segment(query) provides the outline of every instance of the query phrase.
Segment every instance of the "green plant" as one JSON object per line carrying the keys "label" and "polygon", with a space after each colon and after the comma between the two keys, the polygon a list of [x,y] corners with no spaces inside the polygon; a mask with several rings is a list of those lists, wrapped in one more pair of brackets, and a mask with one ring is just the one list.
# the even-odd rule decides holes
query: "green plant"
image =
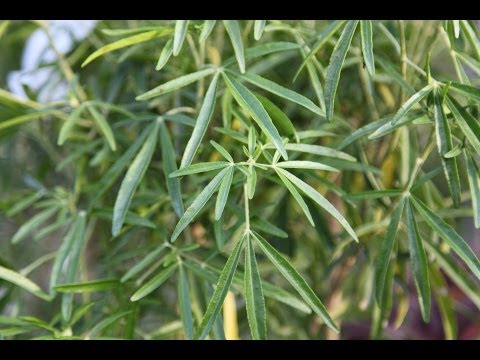
{"label": "green plant", "polygon": [[[89,36],[64,55],[56,48],[48,22],[0,22],[0,43],[13,53],[0,60],[2,78],[14,67],[26,37],[37,27],[45,32],[56,57],[52,63],[38,65],[54,68],[68,85],[65,99],[40,102],[37,91],[25,86],[26,100],[0,88],[1,185],[2,239],[0,267],[0,335],[6,338],[196,338],[246,338],[332,338],[347,322],[371,319],[371,338],[382,338],[395,303],[394,327],[401,327],[409,310],[411,292],[417,295],[423,321],[429,322],[433,298],[439,310],[445,338],[457,338],[456,301],[446,294],[452,282],[480,309],[480,262],[466,239],[473,237],[459,228],[457,218],[473,218],[476,229],[480,228],[480,127],[478,121],[480,58],[480,44],[476,24],[469,21],[175,21],[100,21]],[[34,302],[24,290],[42,300]]]}

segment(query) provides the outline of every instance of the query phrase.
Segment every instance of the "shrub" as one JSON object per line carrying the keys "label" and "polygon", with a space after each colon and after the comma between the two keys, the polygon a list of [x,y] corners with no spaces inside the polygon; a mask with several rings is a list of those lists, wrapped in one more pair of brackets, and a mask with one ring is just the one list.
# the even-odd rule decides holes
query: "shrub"
{"label": "shrub", "polygon": [[[475,232],[459,223],[472,219],[476,228],[480,226],[480,182],[478,162],[480,151],[479,103],[480,43],[475,23],[468,21],[100,21],[84,39],[76,39],[70,50],[60,49],[49,22],[0,22],[0,74],[1,199],[0,312],[0,336],[7,338],[117,338],[134,339],[183,338],[355,338],[349,325],[359,321],[369,325],[371,338],[396,337],[394,329],[402,326],[408,313],[415,315],[417,300],[423,321],[440,316],[444,338],[457,338],[459,315],[478,319],[480,263],[469,241]],[[48,40],[48,53],[31,71],[44,71],[45,82],[38,86],[25,82],[22,97],[6,85],[6,75],[18,66],[23,46],[33,31]],[[461,303],[474,306],[460,311]],[[407,332],[407,337],[416,337],[414,329]]]}

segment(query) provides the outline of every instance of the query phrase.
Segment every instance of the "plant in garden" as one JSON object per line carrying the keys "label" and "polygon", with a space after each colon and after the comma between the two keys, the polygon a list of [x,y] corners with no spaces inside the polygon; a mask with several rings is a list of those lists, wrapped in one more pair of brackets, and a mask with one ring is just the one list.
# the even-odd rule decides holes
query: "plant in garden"
{"label": "plant in garden", "polygon": [[[292,21],[180,20],[176,21],[102,21],[66,54],[57,47],[49,22],[0,22],[0,43],[11,52],[0,57],[0,174],[1,194],[0,337],[7,338],[77,339],[108,338],[140,339],[323,338],[348,337],[348,323],[362,321],[369,325],[371,338],[393,337],[418,304],[424,322],[439,312],[444,338],[458,338],[461,298],[449,296],[459,289],[473,305],[470,321],[478,324],[480,265],[471,233],[460,228],[458,218],[473,219],[474,228],[480,228],[480,142],[479,107],[480,42],[474,21]],[[24,84],[25,97],[11,92],[5,83],[6,74],[16,67],[24,42],[33,30],[44,34],[54,57],[37,67],[51,69],[65,89],[62,99],[41,100],[38,92],[58,86],[50,77],[38,90]]]}

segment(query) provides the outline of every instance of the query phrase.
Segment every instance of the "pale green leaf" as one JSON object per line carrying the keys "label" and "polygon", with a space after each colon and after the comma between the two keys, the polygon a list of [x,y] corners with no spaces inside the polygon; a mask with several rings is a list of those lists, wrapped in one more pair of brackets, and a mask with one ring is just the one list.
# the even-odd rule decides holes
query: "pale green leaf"
{"label": "pale green leaf", "polygon": [[262,130],[270,137],[275,147],[280,153],[285,160],[287,160],[288,156],[281,138],[270,117],[258,99],[243,85],[236,80],[223,73],[224,80],[232,94],[241,107],[245,109],[259,125]]}
{"label": "pale green leaf", "polygon": [[189,21],[187,20],[177,20],[175,24],[174,38],[173,43],[173,56],[177,56],[179,53],[181,49],[188,29],[188,25]]}
{"label": "pale green leaf", "polygon": [[232,182],[234,171],[234,167],[230,165],[230,169],[225,176],[222,181],[220,186],[218,195],[215,207],[215,221],[219,221],[221,217],[229,195],[230,189]]}
{"label": "pale green leaf", "polygon": [[110,148],[114,151],[116,150],[116,144],[114,135],[112,130],[104,116],[99,112],[92,106],[91,105],[87,105],[87,107],[89,111],[92,116],[94,121],[107,141],[107,144],[108,142]]}
{"label": "pale green leaf", "polygon": [[173,80],[167,82],[143,94],[136,97],[136,100],[142,101],[162,95],[179,89],[203,78],[216,72],[218,70],[214,68],[207,68],[196,72],[181,76]]}
{"label": "pale green leaf", "polygon": [[206,94],[191,136],[186,146],[181,162],[180,168],[190,165],[197,151],[206,132],[215,107],[216,92],[219,75],[217,72],[211,82]]}
{"label": "pale green leaf", "polygon": [[247,317],[253,340],[265,340],[267,331],[266,328],[266,316],[265,303],[261,280],[257,265],[255,254],[250,236],[247,235],[245,254],[245,299],[246,303]]}
{"label": "pale green leaf", "polygon": [[192,174],[206,172],[220,169],[224,168],[229,165],[229,162],[223,161],[214,161],[212,162],[208,162],[192,164],[180,169],[173,172],[168,176],[171,178],[178,177]]}
{"label": "pale green leaf", "polygon": [[217,189],[224,176],[230,171],[230,167],[225,168],[213,178],[209,184],[204,188],[190,206],[186,210],[182,217],[181,217],[174,230],[171,237],[171,242],[175,241],[181,233],[195,217],[205,205],[212,196]]}
{"label": "pale green leaf", "polygon": [[203,24],[201,33],[199,38],[199,42],[202,43],[206,40],[212,31],[216,23],[216,20],[205,20]]}
{"label": "pale green leaf", "polygon": [[51,300],[51,297],[47,294],[36,284],[29,279],[18,273],[10,269],[0,266],[0,279],[4,280],[22,288],[34,295],[44,300],[49,301]]}
{"label": "pale green leaf", "polygon": [[14,244],[19,242],[24,239],[34,231],[38,231],[39,227],[47,221],[58,209],[54,207],[46,209],[32,217],[21,226],[20,227],[10,241]]}
{"label": "pale green leaf", "polygon": [[120,233],[125,217],[134,194],[138,186],[147,170],[156,147],[158,135],[159,122],[155,120],[147,139],[130,166],[122,182],[115,202],[112,225],[112,235],[116,236]]}
{"label": "pale green leaf", "polygon": [[53,288],[56,292],[65,293],[86,293],[108,291],[117,288],[121,286],[120,282],[116,279],[100,279],[102,280],[97,280],[80,283],[66,284],[57,285]]}
{"label": "pale green leaf", "polygon": [[185,333],[185,337],[188,339],[193,339],[194,333],[192,313],[191,306],[191,302],[188,283],[188,280],[186,276],[185,271],[181,264],[179,268],[178,291],[178,298],[181,316]]}
{"label": "pale green leaf", "polygon": [[164,29],[160,30],[149,31],[145,32],[122,39],[109,44],[97,50],[89,56],[87,58],[82,64],[81,67],[85,66],[97,58],[103,55],[118,49],[137,44],[167,35],[173,31],[170,29]]}
{"label": "pale green leaf", "polygon": [[285,162],[280,162],[275,165],[282,168],[292,168],[303,169],[322,170],[327,171],[338,172],[339,170],[333,167],[316,162],[308,161],[283,161]]}
{"label": "pale green leaf", "polygon": [[278,167],[276,170],[280,172],[289,180],[326,211],[332,215],[345,229],[352,237],[356,241],[358,242],[358,239],[354,231],[346,220],[330,202],[312,187],[294,175],[287,171]]}
{"label": "pale green leaf", "polygon": [[338,332],[338,328],[328,313],[328,311],[310,287],[299,273],[295,269],[278,251],[259,235],[255,233],[254,237],[264,253],[285,278],[295,289],[304,300],[312,309],[316,314],[320,316],[323,320],[333,331]]}
{"label": "pale green leaf", "polygon": [[239,259],[244,242],[246,236],[243,236],[236,244],[226,263],[224,268],[221,273],[213,295],[209,303],[204,316],[194,336],[195,339],[204,339],[210,331],[223,305],[224,300],[230,287]]}
{"label": "pale green leaf", "polygon": [[223,23],[231,41],[239,67],[241,73],[245,73],[245,62],[243,42],[239,24],[237,20],[224,20]]}
{"label": "pale green leaf", "polygon": [[254,25],[254,39],[258,41],[261,37],[265,28],[266,20],[255,20]]}
{"label": "pale green leaf", "polygon": [[139,300],[150,294],[163,284],[174,272],[178,266],[178,263],[174,263],[169,266],[163,269],[155,276],[141,287],[130,297],[130,301],[134,302]]}
{"label": "pale green leaf", "polygon": [[325,77],[325,95],[326,115],[327,121],[332,121],[333,117],[334,103],[341,72],[346,56],[348,50],[358,23],[358,20],[350,20],[345,26],[339,39],[336,44],[332,54],[330,60]]}
{"label": "pale green leaf", "polygon": [[170,58],[172,54],[173,50],[173,40],[169,39],[166,43],[161,53],[155,69],[156,70],[158,71],[162,69],[166,64]]}
{"label": "pale green leaf", "polygon": [[364,61],[367,69],[370,75],[375,75],[375,67],[373,51],[372,27],[372,20],[361,20],[360,22],[362,45],[362,52]]}

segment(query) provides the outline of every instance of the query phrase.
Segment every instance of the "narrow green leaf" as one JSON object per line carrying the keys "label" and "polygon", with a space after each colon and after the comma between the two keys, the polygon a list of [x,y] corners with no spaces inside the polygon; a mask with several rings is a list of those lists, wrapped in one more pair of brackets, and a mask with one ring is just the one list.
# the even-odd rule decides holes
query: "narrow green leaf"
{"label": "narrow green leaf", "polygon": [[226,159],[231,163],[234,163],[234,161],[232,157],[224,147],[212,140],[210,142],[213,147]]}
{"label": "narrow green leaf", "polygon": [[315,224],[312,218],[311,214],[307,205],[300,194],[290,181],[280,172],[275,168],[276,173],[285,185],[289,191],[295,199],[304,213],[311,224],[311,225],[315,227]]}
{"label": "narrow green leaf", "polygon": [[216,73],[211,82],[206,94],[191,136],[186,146],[181,162],[180,168],[184,168],[186,166],[191,164],[194,156],[197,151],[206,132],[214,110],[219,73]]}
{"label": "narrow green leaf", "polygon": [[171,177],[170,175],[179,169],[177,168],[175,152],[168,130],[163,120],[160,124],[159,129],[160,142],[162,154],[162,160],[163,170],[168,192],[171,199],[173,208],[178,217],[182,216],[184,211],[184,207],[182,199],[179,179]]}
{"label": "narrow green leaf", "polygon": [[340,142],[336,147],[337,150],[341,150],[353,143],[359,139],[376,130],[386,124],[390,123],[392,117],[386,117],[367,124],[356,130],[351,133]]}
{"label": "narrow green leaf", "polygon": [[252,228],[272,235],[279,238],[288,238],[288,234],[284,231],[271,223],[265,220],[255,217],[250,219],[250,223]]}
{"label": "narrow green leaf", "polygon": [[108,170],[98,183],[98,190],[96,194],[91,203],[92,207],[96,202],[113,184],[128,164],[128,163],[138,151],[144,143],[146,138],[152,131],[155,124],[152,123],[151,125],[145,128],[135,140],[129,148],[118,159]]}
{"label": "narrow green leaf", "polygon": [[377,199],[387,197],[394,197],[398,196],[402,194],[402,190],[398,189],[388,189],[386,190],[378,190],[359,192],[355,193],[351,193],[346,196],[349,200],[356,200]]}
{"label": "narrow green leaf", "polygon": [[236,244],[226,263],[224,268],[221,273],[214,292],[201,323],[196,332],[194,338],[197,339],[204,339],[210,331],[223,305],[224,300],[230,287],[239,259],[244,242],[246,236],[243,236]]}
{"label": "narrow green leaf", "polygon": [[261,37],[265,28],[266,20],[255,20],[254,25],[254,39],[258,41]]}
{"label": "narrow green leaf", "polygon": [[229,162],[223,161],[215,161],[213,162],[208,162],[193,164],[187,166],[181,169],[177,170],[173,172],[168,176],[171,178],[178,177],[192,174],[206,172],[215,170],[222,169],[229,165]]}
{"label": "narrow green leaf", "polygon": [[437,233],[470,268],[476,277],[480,279],[480,261],[470,247],[465,241],[450,225],[446,223],[436,214],[431,210],[422,202],[413,196],[411,199],[413,204],[417,210],[422,216],[429,226]]}
{"label": "narrow green leaf", "polygon": [[339,170],[333,167],[316,162],[308,161],[283,161],[285,162],[280,162],[275,165],[281,168],[292,168],[303,169],[322,170],[327,171],[338,172]]}
{"label": "narrow green leaf", "polygon": [[303,192],[313,200],[326,211],[332,215],[345,229],[352,237],[358,243],[358,239],[354,231],[346,220],[330,202],[313,188],[309,185],[294,175],[287,171],[280,168],[275,169],[280,172]]}
{"label": "narrow green leaf", "polygon": [[459,144],[458,144],[455,146],[449,151],[443,155],[445,159],[446,157],[447,159],[456,157],[462,153],[462,146]]}
{"label": "narrow green leaf", "polygon": [[129,314],[130,314],[131,311],[126,311],[124,312],[118,313],[108,317],[104,319],[99,322],[87,333],[86,338],[91,338],[93,335],[98,333],[109,326],[113,324],[125,316]]}
{"label": "narrow green leaf", "polygon": [[38,228],[50,218],[58,209],[54,207],[50,207],[32,217],[32,218],[23,224],[17,231],[11,240],[12,244],[15,244],[19,242],[24,239],[33,232],[38,230]]}
{"label": "narrow green leaf", "polygon": [[467,138],[469,142],[480,156],[480,126],[478,122],[471,114],[461,107],[461,106],[452,96],[446,96],[446,103],[448,107],[453,115],[458,125],[461,129],[463,133]]}
{"label": "narrow green leaf", "polygon": [[52,110],[48,111],[39,111],[22,115],[6,120],[0,122],[0,131],[13,126],[19,125],[32,120],[40,119],[40,118],[56,114],[59,111],[55,110]]}
{"label": "narrow green leaf", "polygon": [[474,220],[475,226],[478,230],[480,227],[480,172],[476,163],[472,156],[468,154],[464,151],[464,154],[466,158],[467,169],[468,179],[470,187],[471,196],[472,202],[472,207],[474,214]]}
{"label": "narrow green leaf", "polygon": [[181,49],[188,29],[188,25],[189,21],[187,20],[177,20],[175,24],[174,38],[173,43],[173,56],[177,56],[179,53]]}
{"label": "narrow green leaf", "polygon": [[174,263],[169,266],[163,269],[154,277],[137,290],[130,298],[130,301],[134,302],[140,300],[154,291],[164,283],[174,272],[178,266],[178,263]]}
{"label": "narrow green leaf", "polygon": [[201,33],[199,38],[199,42],[202,43],[206,40],[212,31],[216,23],[216,20],[205,20],[203,24]]}
{"label": "narrow green leaf", "polygon": [[460,20],[460,26],[463,34],[464,34],[468,41],[476,57],[480,60],[480,41],[478,38],[474,29],[470,24],[468,20]]}
{"label": "narrow green leaf", "polygon": [[152,129],[151,132],[129,168],[122,182],[115,202],[113,215],[112,228],[112,235],[116,236],[120,233],[125,217],[134,194],[146,171],[149,165],[155,149],[157,142],[159,122],[155,120],[155,124]]}
{"label": "narrow green leaf", "polygon": [[36,284],[29,279],[14,271],[6,268],[0,265],[0,279],[4,280],[15,285],[20,287],[24,289],[37,297],[47,301],[51,301],[51,297],[47,294]]}
{"label": "narrow green leaf", "polygon": [[288,117],[280,108],[267,98],[259,94],[255,93],[256,98],[259,100],[266,111],[271,118],[273,123],[278,129],[281,135],[290,136],[294,135],[296,132],[294,127],[291,121]]}
{"label": "narrow green leaf", "polygon": [[163,251],[167,245],[163,244],[161,245],[151,252],[127,271],[120,281],[123,283],[130,279],[140,272],[145,269],[156,260],[158,260],[158,258],[162,251]]}
{"label": "narrow green leaf", "polygon": [[205,205],[212,196],[217,189],[224,176],[230,171],[230,167],[225,168],[213,178],[211,182],[205,187],[193,202],[186,210],[182,217],[181,217],[174,230],[171,237],[171,242],[175,241],[181,233],[195,217]]}
{"label": "narrow green leaf", "polygon": [[345,20],[337,20],[332,22],[321,31],[319,38],[315,44],[313,45],[311,50],[304,59],[301,65],[297,71],[294,77],[294,81],[298,76],[303,68],[328,41],[337,31],[345,22]]}
{"label": "narrow green leaf", "polygon": [[[317,145],[288,143],[284,146],[286,150],[301,152],[316,155],[330,157],[347,161],[354,162],[358,161],[354,157],[346,153],[337,150],[332,148]],[[273,148],[268,145],[264,148]]]}
{"label": "narrow green leaf", "polygon": [[441,272],[434,266],[430,266],[431,283],[436,302],[439,309],[446,340],[454,340],[457,336],[457,327],[456,316],[453,302],[448,290],[448,286]]}
{"label": "narrow green leaf", "polygon": [[251,73],[245,73],[239,77],[245,80],[256,86],[261,88],[273,94],[295,103],[300,105],[320,116],[325,116],[325,112],[321,109],[310,100],[302,95],[296,92],[282,86],[272,81],[255,74]]}
{"label": "narrow green leaf", "polygon": [[257,180],[257,176],[255,168],[253,166],[251,167],[250,168],[250,173],[248,177],[247,178],[247,190],[248,198],[251,200],[253,197],[255,192]]}
{"label": "narrow green leaf", "polygon": [[375,293],[377,302],[380,307],[383,302],[383,298],[385,291],[385,287],[390,260],[395,241],[396,235],[405,203],[405,199],[403,196],[397,205],[391,217],[390,223],[386,231],[385,238],[378,253],[375,264]]}
{"label": "narrow green leaf", "polygon": [[160,71],[166,64],[170,58],[173,52],[173,40],[169,39],[166,43],[161,53],[155,69],[155,70]]}
{"label": "narrow green leaf", "polygon": [[188,339],[193,339],[194,334],[192,313],[191,306],[191,301],[189,292],[188,281],[186,276],[185,271],[181,264],[179,268],[178,297],[180,312],[181,316],[185,333],[185,337]]}
{"label": "narrow green leaf", "polygon": [[[252,47],[245,50],[245,59],[252,59],[260,57],[266,55],[274,53],[295,50],[300,48],[300,45],[292,42],[283,42],[281,41],[277,42],[273,41],[275,42],[270,42]],[[224,67],[227,67],[234,64],[236,61],[235,57],[230,57],[222,63]]]}
{"label": "narrow green leaf", "polygon": [[80,283],[66,284],[57,285],[53,288],[56,292],[65,293],[86,293],[108,291],[117,288],[121,286],[120,282],[116,279],[102,279],[98,280]]}
{"label": "narrow green leaf", "polygon": [[375,75],[375,67],[373,51],[372,27],[372,20],[361,20],[360,22],[362,45],[362,52],[364,61],[368,71],[371,76]]}
{"label": "narrow green leaf", "polygon": [[243,42],[239,24],[237,20],[224,20],[223,23],[226,30],[230,38],[235,54],[240,71],[243,74],[245,71],[245,62]]}
{"label": "narrow green leaf", "polygon": [[254,237],[264,253],[285,278],[295,289],[304,300],[312,309],[315,313],[321,317],[328,327],[330,327],[333,331],[338,332],[338,328],[328,313],[328,311],[313,291],[302,277],[288,261],[272,246],[258,234],[254,233]]}
{"label": "narrow green leaf", "polygon": [[447,182],[455,207],[459,207],[461,200],[461,187],[456,158],[445,158],[445,156],[452,148],[452,142],[450,129],[448,120],[443,111],[442,100],[439,93],[435,91],[434,98],[434,110],[435,128],[437,147],[441,160]]}
{"label": "narrow green leaf", "polygon": [[98,49],[93,53],[82,63],[81,67],[84,67],[91,62],[97,58],[105,54],[121,48],[137,44],[167,35],[173,31],[170,29],[164,29],[160,30],[149,31],[145,32],[122,39],[109,44]]}
{"label": "narrow green leaf", "polygon": [[473,302],[478,309],[480,309],[480,293],[478,285],[466,272],[464,268],[458,264],[455,258],[452,257],[450,253],[445,253],[440,250],[438,244],[432,244],[425,240],[426,249],[435,256],[435,261],[441,268],[453,283]]}
{"label": "narrow green leaf", "polygon": [[476,101],[480,101],[480,88],[474,87],[469,85],[453,82],[451,82],[450,87],[452,89],[460,93],[468,98]]}
{"label": "narrow green leaf", "polygon": [[84,106],[81,105],[74,109],[65,121],[62,126],[60,130],[57,142],[58,145],[63,145],[66,140],[70,134],[70,133],[74,126],[84,109]]}
{"label": "narrow green leaf", "polygon": [[453,27],[454,31],[455,38],[457,38],[458,40],[460,33],[460,21],[458,20],[452,20]]}
{"label": "narrow green leaf", "polygon": [[332,121],[333,115],[335,97],[340,77],[340,75],[346,56],[348,50],[358,23],[358,20],[351,20],[353,21],[348,21],[344,28],[340,37],[336,44],[330,59],[325,78],[326,83],[325,86],[325,95],[326,115],[327,121]]}
{"label": "narrow green leaf", "polygon": [[[86,227],[86,212],[82,211],[79,212],[73,225],[74,227],[71,237],[67,240],[71,243],[67,253],[60,255],[67,257],[68,255],[68,262],[66,268],[65,279],[65,283],[72,283],[76,281],[79,274],[80,260],[86,241],[86,237],[85,233]],[[63,294],[61,305],[61,312],[64,322],[66,323],[70,320],[72,312],[73,294]],[[56,282],[52,284],[52,286],[56,285]],[[64,258],[63,263],[66,259]]]}
{"label": "narrow green leaf", "polygon": [[221,217],[229,195],[230,189],[232,182],[234,171],[234,167],[231,165],[229,170],[223,179],[220,186],[215,207],[215,221],[219,221]]}
{"label": "narrow green leaf", "polygon": [[159,96],[179,89],[203,78],[216,72],[218,70],[214,68],[207,68],[196,72],[181,76],[173,80],[167,82],[143,94],[136,97],[136,100],[140,101],[145,100]]}
{"label": "narrow green leaf", "polygon": [[247,315],[248,320],[253,340],[265,340],[267,332],[266,327],[266,316],[265,303],[261,280],[257,265],[255,254],[250,236],[247,235],[245,254],[245,296]]}
{"label": "narrow green leaf", "polygon": [[11,217],[16,215],[22,211],[23,210],[29,207],[44,196],[45,196],[46,192],[44,189],[41,189],[27,196],[22,196],[22,198],[17,201],[8,209],[6,209],[5,214],[7,217]]}
{"label": "narrow green leaf", "polygon": [[409,198],[407,196],[406,201],[406,219],[408,242],[413,274],[417,291],[418,298],[423,320],[426,322],[430,322],[430,313],[431,299],[429,278],[428,271],[428,265],[426,256],[418,230]]}
{"label": "narrow green leaf", "polygon": [[232,94],[241,107],[245,109],[259,125],[263,132],[269,136],[274,144],[275,148],[279,151],[283,158],[287,161],[288,156],[281,138],[270,117],[258,99],[243,85],[236,80],[223,73],[224,80]]}
{"label": "narrow green leaf", "polygon": [[[398,121],[394,124],[393,121],[388,122],[378,128],[372,133],[368,136],[368,139],[371,140],[377,139],[391,133],[395,130],[415,122],[415,120],[418,120],[419,118],[413,116],[407,117],[407,116],[402,118],[402,120]],[[431,121],[429,118],[429,123],[431,123]]]}
{"label": "narrow green leaf", "polygon": [[397,122],[403,118],[414,105],[418,103],[428,95],[429,95],[433,88],[433,86],[429,84],[413,95],[404,103],[394,116],[392,120],[392,125],[396,124]]}
{"label": "narrow green leaf", "polygon": [[114,151],[116,150],[116,144],[114,135],[112,130],[104,116],[99,112],[92,106],[91,105],[87,105],[87,107],[94,120],[94,121],[107,141],[107,144],[108,142],[110,148]]}

